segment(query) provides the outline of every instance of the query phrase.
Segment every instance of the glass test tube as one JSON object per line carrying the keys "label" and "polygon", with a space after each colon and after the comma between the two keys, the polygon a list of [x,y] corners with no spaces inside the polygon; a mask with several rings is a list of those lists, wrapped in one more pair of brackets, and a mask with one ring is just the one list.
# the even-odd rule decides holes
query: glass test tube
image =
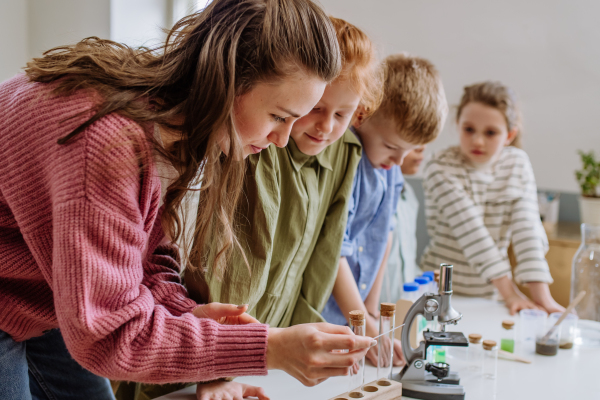
{"label": "glass test tube", "polygon": [[510,320],[503,320],[502,323],[502,329],[503,327],[500,343],[500,349],[514,354],[515,347],[516,335],[516,331],[514,328],[514,321]]}
{"label": "glass test tube", "polygon": [[496,342],[492,340],[484,340],[482,344],[483,350],[483,362],[482,367],[483,373],[483,377],[487,379],[496,379],[497,371],[498,348]]}
{"label": "glass test tube", "polygon": [[483,363],[483,359],[482,336],[481,334],[474,333],[468,335],[469,343],[467,350],[467,357],[468,367],[470,370],[474,370],[481,371]]}
{"label": "glass test tube", "polygon": [[378,338],[378,354],[377,375],[377,379],[391,379],[393,363],[394,347],[394,332],[390,330],[394,329],[394,319],[396,307],[395,303],[381,303],[380,308],[380,315],[379,334],[381,335],[386,332],[390,332]]}
{"label": "glass test tube", "polygon": [[[356,310],[354,311],[350,311],[349,315],[350,323],[352,329],[355,335],[361,336],[365,336],[366,327],[365,314],[362,310]],[[350,386],[349,391],[360,391],[364,383],[364,379],[365,361],[364,357],[357,362],[358,367],[358,371],[354,373],[354,366],[350,372]]]}

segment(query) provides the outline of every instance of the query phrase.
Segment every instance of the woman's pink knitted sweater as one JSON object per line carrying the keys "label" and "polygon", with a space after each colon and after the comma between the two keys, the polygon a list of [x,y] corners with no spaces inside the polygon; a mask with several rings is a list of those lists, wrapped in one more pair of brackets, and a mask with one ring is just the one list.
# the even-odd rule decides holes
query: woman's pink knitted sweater
{"label": "woman's pink knitted sweater", "polygon": [[189,312],[196,306],[180,283],[176,250],[165,242],[159,218],[160,182],[150,158],[145,159],[146,168],[140,169],[140,144],[148,133],[132,121],[114,114],[102,118],[65,145],[58,145],[57,141],[85,121],[90,114],[68,119],[93,107],[92,97],[81,92],[61,98],[50,95],[52,84],[32,83],[22,74],[0,84],[0,328],[19,342],[40,335],[46,330],[59,327],[71,354],[82,366],[99,375],[114,379],[156,383],[201,381],[227,376],[266,375],[267,326],[260,324],[237,326],[220,325],[213,320],[196,318]]}

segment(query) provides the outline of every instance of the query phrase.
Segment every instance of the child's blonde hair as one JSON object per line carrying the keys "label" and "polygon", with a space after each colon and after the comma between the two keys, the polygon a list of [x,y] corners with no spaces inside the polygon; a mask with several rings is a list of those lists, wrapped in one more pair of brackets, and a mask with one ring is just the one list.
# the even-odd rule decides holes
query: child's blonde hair
{"label": "child's blonde hair", "polygon": [[516,128],[518,132],[510,145],[518,148],[522,148],[522,117],[518,105],[516,94],[512,89],[498,81],[485,81],[464,87],[463,95],[457,109],[456,121],[458,122],[463,109],[468,103],[475,102],[494,108],[501,112],[504,116],[507,124],[507,130],[510,131]]}
{"label": "child's blonde hair", "polygon": [[402,139],[412,144],[426,144],[434,140],[438,135],[442,128],[448,113],[448,107],[444,90],[439,73],[433,64],[425,59],[403,53],[389,56],[384,61],[384,97],[379,109],[375,114],[383,117],[392,118]]}
{"label": "child's blonde hair", "polygon": [[332,23],[336,32],[342,60],[342,71],[338,79],[347,80],[361,99],[361,103],[367,115],[372,114],[379,106],[383,98],[382,84],[383,78],[383,74],[377,59],[375,49],[373,44],[367,35],[357,27],[344,20],[333,17],[329,17]]}

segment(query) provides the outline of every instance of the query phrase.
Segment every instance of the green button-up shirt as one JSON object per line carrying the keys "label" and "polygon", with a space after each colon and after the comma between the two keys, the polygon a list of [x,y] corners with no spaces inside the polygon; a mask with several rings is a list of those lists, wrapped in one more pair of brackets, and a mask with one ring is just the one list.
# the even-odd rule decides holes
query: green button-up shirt
{"label": "green button-up shirt", "polygon": [[332,290],[337,273],[340,252],[347,219],[347,202],[351,192],[355,172],[361,156],[361,144],[349,129],[343,137],[316,156],[309,156],[302,153],[291,138],[287,148],[277,148],[273,146],[249,158],[250,167],[246,179],[240,215],[241,232],[240,237],[250,268],[246,266],[240,253],[235,252],[222,281],[209,271],[203,274],[186,272],[185,280],[192,297],[201,302],[214,301],[237,304],[250,304],[249,313],[264,323],[280,327],[301,323],[323,321],[320,314]]}

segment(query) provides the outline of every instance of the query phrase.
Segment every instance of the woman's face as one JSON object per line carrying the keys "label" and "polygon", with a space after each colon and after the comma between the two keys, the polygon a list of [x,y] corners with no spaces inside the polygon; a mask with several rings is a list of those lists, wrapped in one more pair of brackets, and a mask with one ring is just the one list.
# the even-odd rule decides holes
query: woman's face
{"label": "woman's face", "polygon": [[476,102],[471,102],[464,106],[459,117],[458,124],[458,129],[460,133],[460,147],[463,154],[468,160],[475,164],[483,164],[495,161],[498,157],[505,146],[509,145],[516,134],[516,130],[508,131],[506,120],[503,114],[495,108]]}
{"label": "woman's face", "polygon": [[234,108],[234,122],[242,143],[244,157],[259,152],[268,147],[271,143],[279,147],[284,147],[288,142],[291,129],[294,122],[311,111],[323,94],[327,84],[315,75],[310,75],[303,71],[299,71],[275,83],[257,83],[249,92],[236,97]]}

